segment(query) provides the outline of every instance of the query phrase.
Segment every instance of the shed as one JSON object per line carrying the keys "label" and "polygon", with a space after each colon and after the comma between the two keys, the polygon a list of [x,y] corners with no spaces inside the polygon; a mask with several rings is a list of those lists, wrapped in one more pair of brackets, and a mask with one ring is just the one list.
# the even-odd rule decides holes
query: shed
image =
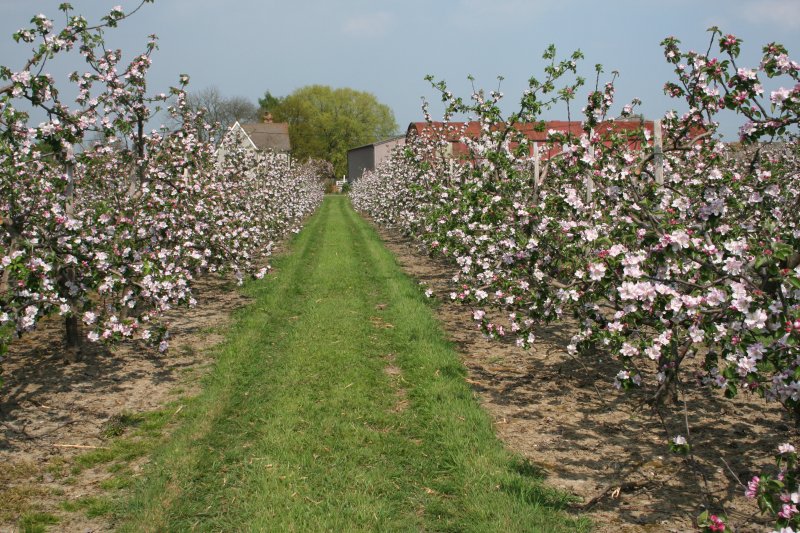
{"label": "shed", "polygon": [[404,146],[406,141],[406,135],[400,135],[352,149],[347,151],[347,160],[348,164],[347,181],[351,183],[361,177],[366,170],[374,170],[378,164],[388,157],[395,148],[400,146]]}

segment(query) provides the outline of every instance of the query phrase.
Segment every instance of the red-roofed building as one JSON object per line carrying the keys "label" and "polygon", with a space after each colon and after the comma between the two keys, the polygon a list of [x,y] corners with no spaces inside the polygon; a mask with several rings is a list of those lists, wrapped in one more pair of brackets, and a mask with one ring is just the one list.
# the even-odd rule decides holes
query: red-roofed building
{"label": "red-roofed building", "polygon": [[[446,156],[454,158],[467,159],[471,157],[468,146],[462,141],[465,137],[474,139],[479,137],[481,132],[481,123],[474,121],[469,122],[419,122],[411,123],[407,129],[406,138],[407,143],[411,143],[415,138],[422,136],[434,136],[446,140],[450,145],[443,150]],[[565,121],[546,121],[542,123],[519,123],[514,126],[515,130],[524,135],[527,140],[531,142],[530,155],[534,156],[534,151],[538,151],[541,159],[548,159],[560,151],[555,147],[547,151],[546,143],[549,132],[556,131],[579,136],[584,133],[582,123]],[[599,123],[595,128],[595,132],[601,135],[611,132],[615,133],[634,132],[642,127],[652,135],[654,126],[654,121],[626,120],[616,120]],[[516,143],[512,143],[510,147],[514,148]]]}

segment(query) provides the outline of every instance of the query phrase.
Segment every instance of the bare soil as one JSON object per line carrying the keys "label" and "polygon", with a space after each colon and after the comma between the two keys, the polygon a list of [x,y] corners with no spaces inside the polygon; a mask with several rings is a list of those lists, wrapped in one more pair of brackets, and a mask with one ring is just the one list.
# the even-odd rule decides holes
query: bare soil
{"label": "bare soil", "polygon": [[[498,435],[509,449],[522,455],[541,469],[547,483],[576,495],[575,511],[589,513],[598,531],[619,533],[696,531],[695,519],[705,508],[726,513],[736,531],[772,531],[753,502],[745,498],[743,485],[768,463],[780,442],[797,442],[798,433],[779,408],[751,395],[741,395],[731,402],[714,391],[689,386],[685,393],[686,403],[662,409],[660,417],[645,401],[644,397],[615,390],[612,384],[618,368],[612,361],[598,361],[597,357],[571,357],[566,349],[575,324],[560,324],[538,331],[535,346],[527,352],[510,342],[489,340],[477,329],[469,307],[451,301],[453,267],[449,263],[426,256],[413,242],[393,232],[380,230],[387,247],[395,254],[403,270],[435,293],[438,319],[454,344],[460,349],[473,389],[493,420]],[[670,453],[667,440],[674,435],[685,434],[688,420],[694,458]]]}
{"label": "bare soil", "polygon": [[[234,287],[233,280],[207,277],[198,284],[196,308],[175,310],[166,317],[170,330],[170,350],[163,355],[141,343],[124,344],[110,349],[94,344],[85,344],[82,360],[76,363],[64,362],[63,324],[55,319],[43,321],[36,330],[15,342],[2,363],[4,384],[0,392],[0,532],[18,531],[19,517],[34,512],[44,512],[58,517],[59,523],[51,528],[58,531],[90,532],[109,531],[112,525],[103,517],[88,518],[84,512],[66,512],[62,503],[104,494],[100,484],[112,476],[105,464],[75,472],[71,467],[76,456],[108,446],[106,429],[110,421],[123,414],[153,411],[179,397],[193,395],[198,389],[200,378],[213,361],[209,349],[224,339],[224,329],[231,320],[231,313],[248,302]],[[130,465],[135,475],[144,463],[140,458]]]}

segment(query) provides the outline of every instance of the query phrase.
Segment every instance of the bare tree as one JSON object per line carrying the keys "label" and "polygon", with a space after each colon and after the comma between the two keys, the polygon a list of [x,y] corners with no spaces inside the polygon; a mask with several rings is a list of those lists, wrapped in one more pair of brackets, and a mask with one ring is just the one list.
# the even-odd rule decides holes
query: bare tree
{"label": "bare tree", "polygon": [[255,121],[259,120],[259,108],[251,101],[243,97],[237,96],[223,100],[223,113],[229,117],[231,125],[236,121],[241,123]]}
{"label": "bare tree", "polygon": [[243,97],[238,96],[227,98],[222,96],[218,88],[211,86],[188,95],[187,102],[190,107],[196,110],[204,109],[208,122],[217,125],[211,133],[212,139],[218,142],[224,133],[237,121],[245,123],[259,120],[259,109],[254,103]]}

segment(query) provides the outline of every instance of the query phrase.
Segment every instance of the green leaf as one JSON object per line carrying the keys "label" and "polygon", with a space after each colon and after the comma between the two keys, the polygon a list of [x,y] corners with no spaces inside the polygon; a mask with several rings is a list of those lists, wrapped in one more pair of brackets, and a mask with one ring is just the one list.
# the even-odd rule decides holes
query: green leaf
{"label": "green leaf", "polygon": [[780,260],[784,260],[791,256],[795,252],[792,246],[785,243],[778,243],[773,246],[773,256]]}

